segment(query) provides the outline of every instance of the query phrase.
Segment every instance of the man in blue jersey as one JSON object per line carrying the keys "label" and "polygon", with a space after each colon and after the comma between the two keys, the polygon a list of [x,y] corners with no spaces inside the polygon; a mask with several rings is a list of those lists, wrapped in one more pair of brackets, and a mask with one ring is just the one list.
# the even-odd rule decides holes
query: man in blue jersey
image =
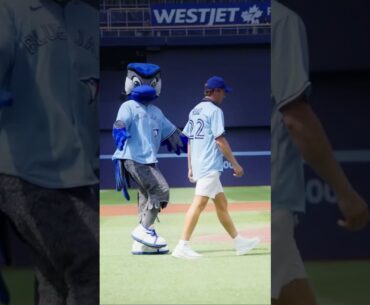
{"label": "man in blue jersey", "polygon": [[192,250],[189,244],[189,241],[201,213],[207,205],[209,198],[213,199],[219,220],[227,232],[234,241],[237,255],[242,255],[247,253],[255,247],[259,242],[259,238],[257,237],[250,239],[243,238],[237,231],[227,209],[228,203],[224,193],[220,180],[220,175],[223,170],[223,156],[232,164],[235,177],[242,177],[244,173],[243,169],[239,164],[233,155],[232,151],[225,137],[224,120],[223,113],[219,106],[223,101],[226,96],[231,90],[226,84],[222,78],[218,76],[213,76],[206,81],[205,88],[205,96],[191,111],[189,115],[189,119],[183,131],[189,140],[188,145],[188,177],[191,182],[196,182],[195,196],[191,205],[186,215],[182,237],[172,254],[175,258],[195,259],[201,257],[202,255]]}
{"label": "man in blue jersey", "polygon": [[99,70],[99,11],[82,0],[0,0],[0,195],[0,211],[7,217],[30,248],[34,259],[38,284],[39,304],[56,305],[68,304],[95,305],[99,303],[99,284],[98,209],[97,176],[99,160],[98,92]]}

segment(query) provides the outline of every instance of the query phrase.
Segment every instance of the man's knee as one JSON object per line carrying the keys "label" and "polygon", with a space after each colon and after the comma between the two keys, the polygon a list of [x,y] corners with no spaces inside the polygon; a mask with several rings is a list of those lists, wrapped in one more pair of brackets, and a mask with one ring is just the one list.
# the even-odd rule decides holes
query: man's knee
{"label": "man's knee", "polygon": [[220,212],[221,214],[224,213],[228,213],[227,204],[215,204],[216,211],[219,215]]}
{"label": "man's knee", "polygon": [[194,203],[194,207],[200,211],[202,211],[206,208],[208,201],[208,197],[200,196],[196,196],[195,199]]}

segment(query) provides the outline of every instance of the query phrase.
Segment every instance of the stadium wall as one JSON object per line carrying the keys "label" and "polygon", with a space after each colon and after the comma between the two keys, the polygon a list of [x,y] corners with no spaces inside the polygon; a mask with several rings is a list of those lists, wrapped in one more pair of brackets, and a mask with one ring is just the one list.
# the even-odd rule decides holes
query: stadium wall
{"label": "stadium wall", "polygon": [[[270,68],[270,51],[268,45],[256,47],[221,47],[189,48],[158,48],[147,51],[147,61],[161,66],[163,86],[161,96],[156,102],[170,120],[181,129],[185,126],[189,112],[203,96],[203,87],[206,80],[213,75],[223,76],[233,91],[226,99],[221,107],[224,112],[227,137],[237,157],[246,171],[246,175],[240,179],[235,179],[232,175],[232,170],[228,161],[224,162],[224,168],[225,172],[222,179],[225,186],[250,185],[270,185],[270,179]],[[125,71],[106,71],[102,70],[100,122],[101,134],[101,165],[100,169],[102,189],[111,189],[115,187],[112,161],[110,159],[115,148],[111,136],[111,128],[121,102],[119,97],[123,87]],[[161,149],[160,153],[159,166],[171,187],[182,187],[191,186],[187,178],[186,154],[178,157]]]}

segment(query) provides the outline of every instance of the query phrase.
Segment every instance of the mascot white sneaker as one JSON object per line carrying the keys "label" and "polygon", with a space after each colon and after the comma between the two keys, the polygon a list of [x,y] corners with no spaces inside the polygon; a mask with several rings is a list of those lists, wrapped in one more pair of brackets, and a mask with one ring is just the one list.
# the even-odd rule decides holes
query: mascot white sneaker
{"label": "mascot white sneaker", "polygon": [[132,246],[132,249],[131,253],[135,255],[148,255],[165,254],[169,253],[169,249],[168,246],[166,246],[159,248],[155,248],[149,247],[140,243],[136,241],[135,240]]}

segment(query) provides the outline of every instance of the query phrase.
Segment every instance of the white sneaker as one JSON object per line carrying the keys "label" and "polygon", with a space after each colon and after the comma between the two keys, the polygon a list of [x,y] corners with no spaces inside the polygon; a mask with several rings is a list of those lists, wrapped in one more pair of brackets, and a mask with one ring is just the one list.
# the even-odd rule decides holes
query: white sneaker
{"label": "white sneaker", "polygon": [[254,248],[260,243],[260,239],[259,237],[255,237],[250,239],[244,238],[243,238],[235,242],[236,255],[243,255],[249,252]]}
{"label": "white sneaker", "polygon": [[132,231],[131,235],[134,240],[149,247],[156,248],[161,248],[167,246],[165,239],[157,234],[155,230],[151,228],[146,228],[142,225],[140,224]]}
{"label": "white sneaker", "polygon": [[162,248],[157,248],[149,247],[140,243],[135,240],[133,243],[131,253],[135,255],[151,255],[166,254],[170,251],[169,250],[168,246],[160,247]]}
{"label": "white sneaker", "polygon": [[203,256],[203,255],[200,254],[191,249],[189,245],[180,245],[178,244],[175,248],[173,252],[172,251],[172,256],[176,258],[191,259],[197,259]]}

